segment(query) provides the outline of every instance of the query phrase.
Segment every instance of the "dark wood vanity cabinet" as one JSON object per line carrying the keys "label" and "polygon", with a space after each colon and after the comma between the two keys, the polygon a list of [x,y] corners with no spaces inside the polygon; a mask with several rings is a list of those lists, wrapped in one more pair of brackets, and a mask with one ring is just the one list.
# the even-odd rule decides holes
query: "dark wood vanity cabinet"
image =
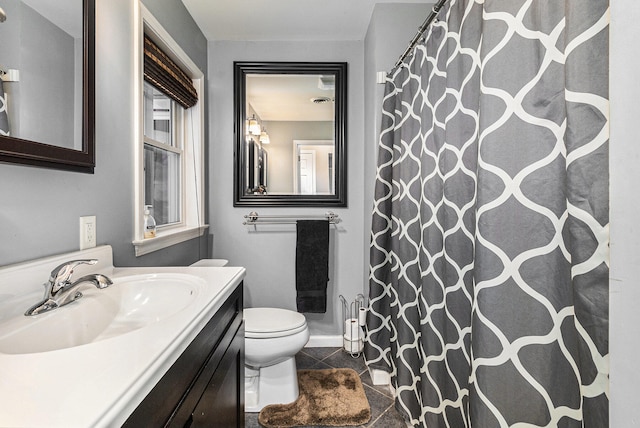
{"label": "dark wood vanity cabinet", "polygon": [[221,428],[244,427],[244,328],[242,312],[242,282],[178,359],[126,421],[123,427],[194,427]]}

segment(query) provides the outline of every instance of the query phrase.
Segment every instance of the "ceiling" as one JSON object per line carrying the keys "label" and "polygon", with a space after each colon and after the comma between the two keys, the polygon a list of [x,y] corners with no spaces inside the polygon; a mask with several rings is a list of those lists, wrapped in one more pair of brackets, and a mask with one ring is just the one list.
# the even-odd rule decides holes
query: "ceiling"
{"label": "ceiling", "polygon": [[247,102],[262,121],[333,121],[335,116],[334,102],[335,92],[335,86],[325,87],[320,83],[321,75],[286,75],[264,74],[247,74],[246,79],[246,92]]}
{"label": "ceiling", "polygon": [[364,40],[368,26],[374,7],[377,3],[432,3],[432,0],[181,0],[184,4],[208,40],[275,41],[331,41]]}
{"label": "ceiling", "polygon": [[82,0],[76,0],[55,1],[46,0],[24,0],[22,1],[48,20],[75,38],[82,38]]}
{"label": "ceiling", "polygon": [[[364,40],[374,8],[377,3],[433,3],[433,0],[181,0],[208,40],[253,41],[355,41]],[[301,86],[295,91],[286,91],[279,86],[278,79],[266,76],[255,78],[247,94],[248,102],[262,120],[269,121],[286,120],[290,121],[329,120],[335,115],[333,102],[318,104],[312,102],[311,98],[324,96],[323,91],[318,91],[317,77],[305,83],[303,78],[298,82]],[[274,89],[278,95],[273,94]]]}

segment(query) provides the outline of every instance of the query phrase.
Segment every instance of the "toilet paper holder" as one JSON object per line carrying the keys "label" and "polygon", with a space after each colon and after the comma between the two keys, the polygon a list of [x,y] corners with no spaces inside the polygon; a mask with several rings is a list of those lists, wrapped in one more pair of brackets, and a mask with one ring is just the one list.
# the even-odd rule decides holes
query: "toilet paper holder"
{"label": "toilet paper holder", "polygon": [[363,349],[364,337],[364,333],[363,329],[366,319],[366,314],[365,299],[363,294],[358,294],[355,299],[349,304],[342,294],[339,297],[342,305],[343,327],[343,346],[345,351],[355,358],[359,357]]}

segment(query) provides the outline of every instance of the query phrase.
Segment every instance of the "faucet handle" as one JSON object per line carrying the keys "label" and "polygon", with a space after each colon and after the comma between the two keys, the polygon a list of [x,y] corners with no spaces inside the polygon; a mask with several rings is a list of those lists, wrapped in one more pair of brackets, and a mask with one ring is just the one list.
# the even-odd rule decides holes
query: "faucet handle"
{"label": "faucet handle", "polygon": [[73,273],[73,271],[77,266],[83,264],[94,265],[99,261],[96,259],[82,259],[78,260],[74,260],[66,262],[58,266],[54,269],[52,271],[48,282],[50,287],[55,288],[63,286],[66,283],[70,282],[70,278]]}

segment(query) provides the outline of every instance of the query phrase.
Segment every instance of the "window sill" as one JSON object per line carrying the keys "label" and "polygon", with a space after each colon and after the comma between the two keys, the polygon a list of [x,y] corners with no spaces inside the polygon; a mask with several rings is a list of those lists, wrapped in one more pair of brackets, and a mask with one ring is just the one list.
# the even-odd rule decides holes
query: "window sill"
{"label": "window sill", "polygon": [[135,253],[136,257],[151,253],[198,237],[204,235],[205,230],[210,226],[206,225],[189,227],[164,231],[157,234],[155,238],[151,238],[140,240],[136,240],[132,242],[135,248]]}

